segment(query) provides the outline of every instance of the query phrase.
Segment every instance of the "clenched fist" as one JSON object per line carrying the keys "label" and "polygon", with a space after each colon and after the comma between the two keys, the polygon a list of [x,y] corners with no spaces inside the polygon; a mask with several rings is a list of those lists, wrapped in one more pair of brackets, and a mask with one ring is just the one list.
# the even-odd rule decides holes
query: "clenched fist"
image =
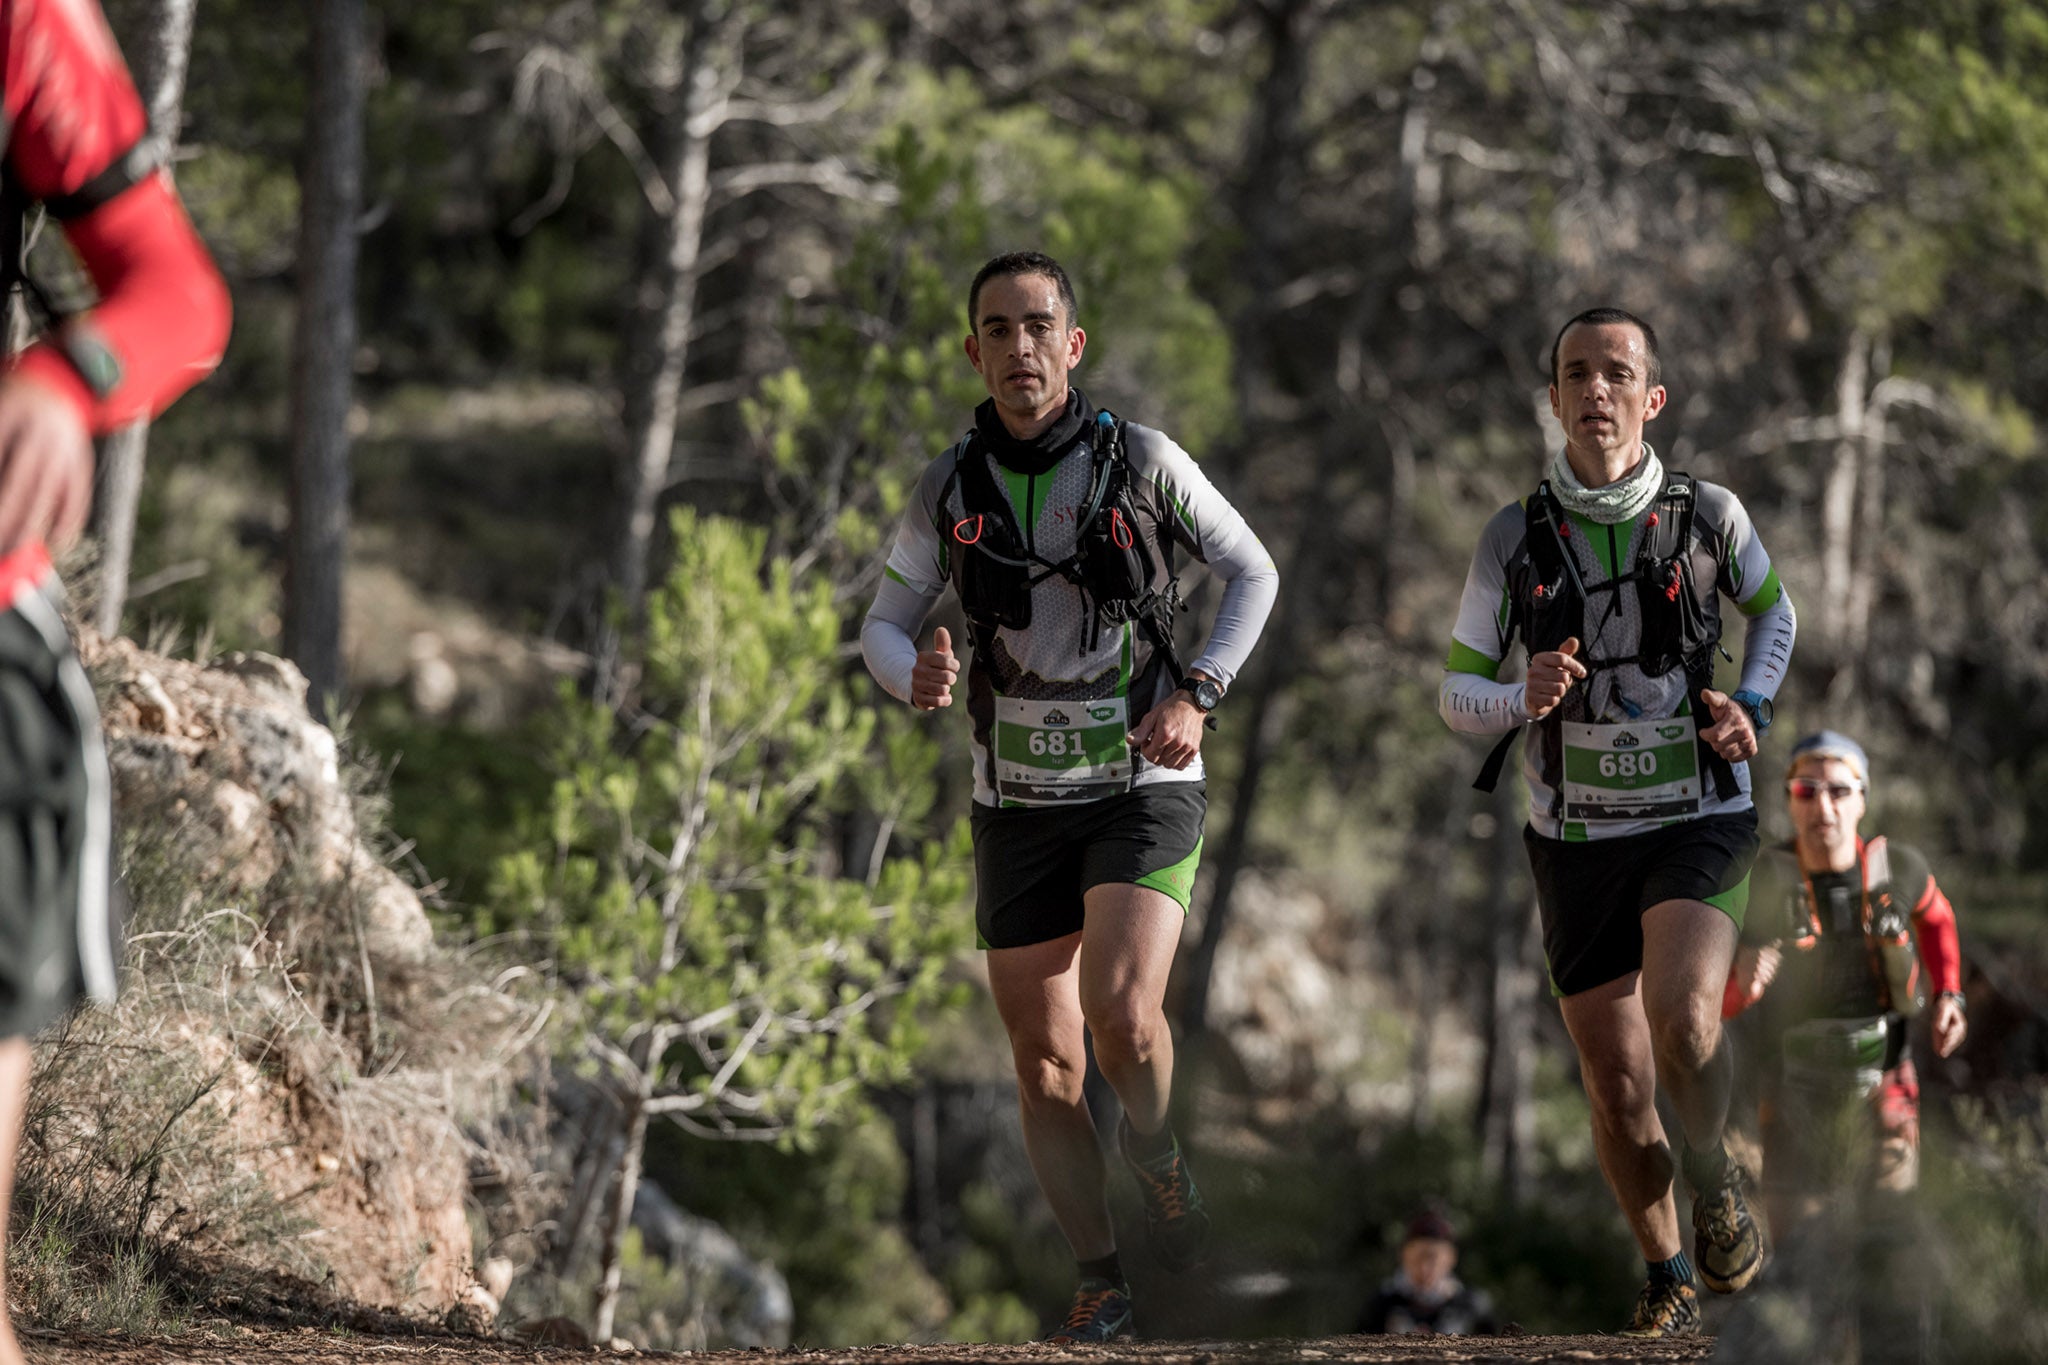
{"label": "clenched fist", "polygon": [[949,632],[946,628],[940,627],[935,631],[932,649],[919,653],[911,678],[911,704],[919,710],[932,710],[952,705],[952,686],[958,679],[959,661],[952,651]]}
{"label": "clenched fist", "polygon": [[31,377],[14,374],[0,380],[0,555],[38,540],[58,554],[75,542],[85,524],[91,499],[94,457],[90,434],[76,409],[63,396]]}
{"label": "clenched fist", "polygon": [[1580,647],[1578,637],[1570,637],[1556,650],[1537,653],[1529,660],[1524,689],[1525,707],[1530,719],[1540,719],[1561,702],[1574,684],[1588,676],[1586,667],[1575,657]]}

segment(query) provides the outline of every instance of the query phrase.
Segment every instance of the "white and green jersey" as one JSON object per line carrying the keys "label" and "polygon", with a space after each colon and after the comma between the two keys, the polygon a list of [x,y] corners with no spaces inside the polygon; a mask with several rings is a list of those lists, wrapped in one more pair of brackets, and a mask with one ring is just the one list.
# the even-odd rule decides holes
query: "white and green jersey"
{"label": "white and green jersey", "polygon": [[[1128,623],[1092,628],[1093,613],[1075,584],[1051,574],[1031,588],[1031,626],[995,630],[967,663],[967,703],[973,724],[976,800],[987,805],[1046,805],[1098,799],[1146,783],[1202,780],[1200,761],[1178,771],[1150,765],[1126,743],[1127,733],[1178,684],[1143,627]],[[1261,542],[1185,451],[1160,432],[1131,422],[1125,429],[1125,449],[1139,530],[1158,546],[1176,545],[1217,573],[1227,584],[1210,641],[1189,665],[1227,686],[1246,661],[1277,593],[1278,574]],[[951,582],[952,556],[964,552],[955,530],[967,518],[950,449],[927,468],[907,506],[861,641],[873,676],[893,695],[907,701],[917,649],[913,639]],[[986,460],[1034,554],[1055,564],[1073,555],[1093,480],[1092,421],[1060,460],[1041,475],[1022,474],[1002,466],[978,439],[966,458]]]}
{"label": "white and green jersey", "polygon": [[[1577,841],[1622,836],[1705,815],[1749,809],[1753,804],[1747,763],[1732,764],[1737,792],[1724,797],[1699,757],[1696,732],[1712,720],[1691,715],[1688,677],[1683,667],[1652,677],[1630,662],[1597,669],[1542,721],[1530,726],[1521,682],[1498,680],[1518,630],[1521,606],[1512,599],[1511,568],[1522,555],[1528,525],[1525,502],[1502,508],[1487,524],[1467,575],[1440,696],[1440,714],[1455,731],[1486,736],[1529,724],[1523,740],[1523,769],[1531,796],[1531,825],[1540,836]],[[1742,673],[1738,688],[1770,699],[1785,676],[1797,627],[1793,608],[1742,504],[1727,488],[1700,480],[1696,485],[1691,538],[1681,558],[1702,610],[1717,617],[1715,592],[1732,600],[1746,619]],[[1569,512],[1570,532],[1563,539],[1588,590],[1589,618],[1579,631],[1581,659],[1609,660],[1631,658],[1642,644],[1642,609],[1634,591],[1600,591],[1629,572],[1653,506],[1634,520],[1609,527]]]}

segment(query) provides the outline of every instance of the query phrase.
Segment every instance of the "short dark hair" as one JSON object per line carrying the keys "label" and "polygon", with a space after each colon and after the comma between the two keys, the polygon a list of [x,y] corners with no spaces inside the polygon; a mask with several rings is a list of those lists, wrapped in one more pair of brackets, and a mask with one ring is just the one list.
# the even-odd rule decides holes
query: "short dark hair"
{"label": "short dark hair", "polygon": [[1602,306],[1584,310],[1567,321],[1558,331],[1552,342],[1549,355],[1549,369],[1554,385],[1558,380],[1558,359],[1562,338],[1574,325],[1594,325],[1627,324],[1636,327],[1643,336],[1647,358],[1646,388],[1653,388],[1661,382],[1661,361],[1658,341],[1654,329],[1641,318],[1620,307]]}
{"label": "short dark hair", "polygon": [[1065,324],[1071,328],[1077,317],[1077,300],[1071,281],[1059,263],[1049,256],[1037,251],[1016,251],[998,255],[984,264],[976,274],[970,287],[968,305],[970,332],[978,331],[978,299],[980,290],[986,281],[999,276],[1012,277],[1034,274],[1043,274],[1054,282],[1066,313]]}

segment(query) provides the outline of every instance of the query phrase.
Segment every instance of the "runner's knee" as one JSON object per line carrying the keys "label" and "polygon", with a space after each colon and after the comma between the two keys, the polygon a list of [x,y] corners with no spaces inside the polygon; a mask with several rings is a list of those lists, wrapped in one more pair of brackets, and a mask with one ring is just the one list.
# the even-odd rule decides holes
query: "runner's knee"
{"label": "runner's knee", "polygon": [[1623,1068],[1597,1068],[1589,1065],[1582,1067],[1582,1076],[1595,1120],[1611,1131],[1622,1132],[1639,1125],[1645,1115],[1654,1115],[1655,1099],[1655,1072]]}
{"label": "runner's knee", "polygon": [[1717,1001],[1689,998],[1661,1012],[1652,1025],[1659,1062],[1684,1072],[1698,1072],[1710,1064],[1719,1048],[1722,1034]]}
{"label": "runner's knee", "polygon": [[1081,1102],[1086,1066],[1086,1055],[1023,1040],[1013,1040],[1013,1060],[1021,1098],[1026,1106],[1046,1105],[1065,1107]]}
{"label": "runner's knee", "polygon": [[1099,1056],[1106,1053],[1115,1057],[1142,1061],[1148,1059],[1156,1048],[1165,1022],[1156,1009],[1151,1009],[1126,996],[1084,1006],[1087,1022]]}

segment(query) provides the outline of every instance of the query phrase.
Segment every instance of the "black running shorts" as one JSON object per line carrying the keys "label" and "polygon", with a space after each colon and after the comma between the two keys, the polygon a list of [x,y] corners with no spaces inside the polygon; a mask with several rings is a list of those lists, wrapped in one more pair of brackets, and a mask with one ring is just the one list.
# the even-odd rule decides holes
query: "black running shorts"
{"label": "black running shorts", "polygon": [[1161,891],[1187,909],[1201,850],[1206,800],[1203,782],[1159,782],[1095,801],[1065,806],[1000,808],[976,804],[971,817],[977,879],[977,928],[982,948],[1022,947],[1062,937],[1084,928],[1084,893],[1101,884],[1134,884]]}
{"label": "black running shorts", "polygon": [[118,932],[110,895],[112,861],[109,777],[93,691],[73,650],[56,603],[53,589],[22,583],[10,608],[0,612],[0,1038],[31,1036],[53,1022],[85,993],[110,1002],[114,995]]}
{"label": "black running shorts", "polygon": [[1674,899],[1699,900],[1728,914],[1739,930],[1746,910],[1749,873],[1759,848],[1755,810],[1704,816],[1633,835],[1580,842],[1548,839],[1526,828],[1524,834],[1538,896],[1552,988],[1557,996],[1571,996],[1640,970],[1643,947],[1641,915],[1652,906]]}

